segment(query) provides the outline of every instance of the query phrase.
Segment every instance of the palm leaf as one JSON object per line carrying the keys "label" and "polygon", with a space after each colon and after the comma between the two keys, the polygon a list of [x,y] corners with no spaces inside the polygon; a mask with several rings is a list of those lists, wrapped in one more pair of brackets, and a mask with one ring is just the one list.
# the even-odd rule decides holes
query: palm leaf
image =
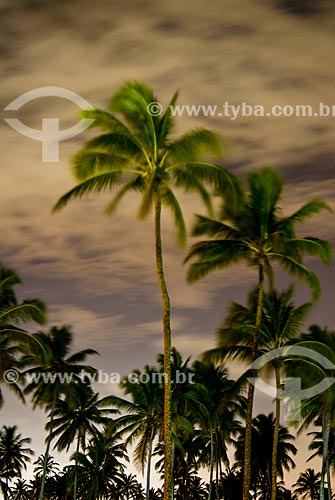
{"label": "palm leaf", "polygon": [[175,224],[178,230],[178,240],[181,246],[184,246],[186,239],[186,230],[185,223],[182,212],[181,208],[177,199],[172,191],[168,186],[164,186],[162,190],[161,199],[162,199],[162,203],[170,208],[174,216]]}
{"label": "palm leaf", "polygon": [[143,192],[145,184],[143,177],[139,175],[133,177],[130,181],[124,184],[119,190],[110,203],[106,206],[106,213],[110,214],[114,213],[119,204],[122,199],[128,192],[133,191]]}
{"label": "palm leaf", "polygon": [[91,177],[82,182],[63,195],[58,201],[54,207],[52,212],[57,212],[66,206],[71,199],[77,198],[81,198],[86,195],[90,193],[98,193],[107,189],[112,189],[118,181],[120,177],[121,173],[120,171],[110,172],[107,171]]}

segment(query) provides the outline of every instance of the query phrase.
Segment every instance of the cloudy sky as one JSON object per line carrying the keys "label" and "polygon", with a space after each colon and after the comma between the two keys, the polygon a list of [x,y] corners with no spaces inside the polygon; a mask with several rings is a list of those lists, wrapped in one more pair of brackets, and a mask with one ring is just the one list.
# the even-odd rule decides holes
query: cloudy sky
{"label": "cloudy sky", "polygon": [[[331,1],[319,0],[319,10],[301,16],[273,0],[165,0],[141,0],[125,2],[113,0],[38,0],[0,0],[1,115],[0,119],[2,184],[0,201],[2,238],[0,252],[2,265],[13,267],[24,280],[19,296],[43,298],[48,304],[50,324],[71,324],[75,333],[75,349],[93,347],[102,353],[94,365],[108,373],[117,372],[125,374],[155,360],[156,354],[162,351],[160,300],[154,269],[152,219],[140,223],[136,218],[137,198],[128,198],[112,218],[104,214],[103,209],[110,196],[106,194],[70,204],[63,212],[52,216],[51,210],[58,197],[73,185],[69,159],[90,134],[84,133],[61,144],[59,163],[42,162],[41,143],[20,135],[5,123],[4,118],[18,118],[28,126],[41,130],[42,118],[59,118],[62,129],[77,123],[78,108],[69,101],[56,97],[33,100],[16,112],[3,110],[9,103],[27,91],[46,86],[58,86],[75,92],[97,107],[106,107],[110,96],[125,79],[140,79],[153,87],[164,108],[175,89],[180,89],[180,104],[211,105],[238,104],[261,105],[268,111],[275,105],[311,105],[316,112],[320,103],[335,105],[333,86],[335,71],[333,61],[334,36],[333,31],[334,8]],[[251,170],[267,165],[278,168],[286,182],[283,210],[288,213],[313,197],[322,197],[332,205],[334,198],[334,117],[239,117],[235,120],[222,116],[197,118],[184,116],[178,119],[178,133],[198,125],[214,129],[227,139],[228,146],[221,163],[242,176]],[[182,261],[186,251],[178,248],[170,216],[165,213],[163,224],[167,280],[172,299],[174,344],[186,355],[195,356],[214,345],[216,328],[222,319],[231,300],[242,301],[255,281],[254,272],[241,266],[213,275],[192,286],[186,283]],[[33,414],[6,393],[6,404],[1,413],[1,424],[16,424],[24,434],[32,437],[34,450],[42,453],[44,413]],[[334,272],[314,262],[309,263],[322,279],[323,295],[308,320],[335,328],[333,309]],[[334,216],[325,212],[304,226],[304,232],[334,241]],[[203,211],[197,198],[180,195],[189,226],[194,213]],[[305,469],[306,439],[299,439],[298,472]],[[271,402],[258,395],[257,411],[272,411]],[[298,300],[309,299],[308,291],[300,286]],[[105,384],[98,389],[104,394],[116,389]],[[288,283],[286,277],[279,277],[281,287]],[[292,473],[288,482],[294,481],[298,473]]]}

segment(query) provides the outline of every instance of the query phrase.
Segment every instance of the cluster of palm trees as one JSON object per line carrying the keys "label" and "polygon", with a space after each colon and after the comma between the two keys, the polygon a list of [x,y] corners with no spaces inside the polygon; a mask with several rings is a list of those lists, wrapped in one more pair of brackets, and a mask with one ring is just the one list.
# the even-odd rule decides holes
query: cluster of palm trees
{"label": "cluster of palm trees", "polygon": [[[0,484],[5,500],[31,500],[41,497],[47,500],[99,499],[138,500],[163,499],[163,491],[150,487],[154,459],[156,474],[164,476],[163,422],[164,390],[163,383],[156,383],[164,368],[163,356],[159,355],[155,366],[145,366],[136,382],[125,376],[120,385],[126,397],[112,396],[101,398],[82,380],[81,384],[76,383],[77,364],[73,361],[83,359],[84,351],[68,356],[72,338],[71,333],[64,328],[58,329],[52,328],[49,334],[58,348],[56,364],[66,366],[67,373],[74,374],[73,381],[61,389],[44,382],[23,387],[23,392],[33,395],[33,399],[45,389],[44,396],[38,403],[48,410],[46,452],[35,461],[34,479],[29,482],[21,478],[34,452],[28,447],[30,439],[21,437],[16,428],[4,426],[0,433]],[[172,386],[173,470],[174,498],[178,500],[187,499],[204,500],[209,498],[229,500],[242,499],[244,462],[246,399],[243,393],[244,380],[230,380],[227,368],[207,360],[184,360],[176,349],[172,349],[171,369],[173,381],[176,373],[188,375]],[[273,445],[276,417],[271,413],[257,415],[252,421],[251,457],[251,489],[253,498],[270,499],[273,464]],[[288,428],[279,425],[277,441],[277,499],[319,498],[321,483],[321,473],[308,469],[300,475],[292,490],[286,488],[283,480],[284,472],[295,467],[294,458],[297,452],[294,442],[295,438]],[[50,445],[57,451],[75,449],[70,457],[71,463],[61,470],[50,454]],[[319,417],[314,422],[322,431],[313,431],[310,447],[314,454],[323,455],[322,423]],[[134,458],[134,464],[147,473],[145,489],[133,475],[125,474],[131,452]],[[330,432],[330,444],[327,456],[329,469],[335,470],[334,449],[335,432],[333,426]],[[43,363],[34,367],[35,373],[54,373],[55,360],[47,366]],[[31,373],[26,357],[21,361],[24,375]],[[87,365],[79,365],[88,372],[93,368]],[[54,390],[58,393],[56,399],[49,394]],[[304,424],[313,416],[308,412]],[[234,466],[229,457],[234,452]],[[330,480],[327,495],[331,495]]]}
{"label": "cluster of palm trees", "polygon": [[[19,281],[14,272],[2,269],[0,288],[0,383],[10,367],[23,375],[9,386],[22,398],[30,393],[34,405],[43,406],[48,413],[46,451],[40,462],[42,471],[35,480],[40,481],[38,499],[53,498],[48,492],[51,443],[59,450],[68,450],[75,442],[74,464],[67,467],[59,477],[67,487],[67,498],[144,498],[140,485],[137,494],[121,493],[126,481],[133,482],[133,478],[125,476],[126,447],[136,442],[135,463],[147,466],[146,498],[161,498],[150,486],[152,459],[155,455],[157,471],[163,476],[163,500],[195,498],[217,499],[234,497],[248,500],[251,495],[272,500],[289,494],[281,483],[284,470],[294,466],[293,435],[280,425],[280,390],[285,382],[284,375],[299,377],[307,387],[333,376],[332,370],[315,361],[306,374],[307,358],[292,359],[288,346],[308,347],[335,363],[334,333],[315,326],[306,334],[301,333],[306,315],[321,293],[318,277],[306,266],[305,257],[316,257],[329,266],[332,255],[330,243],[313,236],[302,237],[295,232],[298,225],[328,207],[322,200],[312,199],[288,217],[279,210],[284,181],[275,169],[265,168],[248,174],[246,185],[222,165],[202,160],[204,155],[220,156],[221,141],[218,135],[205,129],[195,129],[175,139],[173,135],[174,119],[171,112],[179,94],[174,95],[164,113],[157,115],[150,113],[150,103],[158,101],[152,90],[142,83],[132,81],[124,83],[111,99],[110,112],[97,109],[83,112],[103,133],[88,141],[74,157],[73,168],[78,184],[58,200],[54,211],[61,209],[72,199],[121,186],[107,207],[107,212],[112,214],[126,194],[133,190],[141,195],[139,217],[144,218],[154,211],[154,233],[157,277],[162,299],[164,349],[156,367],[145,367],[149,383],[122,381],[125,398],[111,396],[100,399],[90,385],[88,376],[96,370],[85,363],[87,357],[97,353],[91,349],[70,355],[72,335],[68,328],[53,328],[47,333],[28,334],[22,326],[31,320],[43,325],[46,309],[42,302],[35,300],[18,303],[13,288]],[[227,317],[218,332],[218,345],[190,366],[172,346],[170,316],[170,299],[164,272],[162,237],[162,210],[165,206],[172,211],[181,245],[185,242],[186,230],[184,219],[174,188],[198,193],[208,213],[197,215],[192,235],[208,237],[190,248],[184,261],[190,263],[187,273],[188,281],[194,282],[217,270],[242,262],[255,269],[257,287],[250,294],[247,306],[233,303]],[[332,444],[335,425],[334,392],[331,385],[321,393],[306,399],[302,409],[302,424],[306,426],[313,422],[321,426],[321,434],[316,434],[313,446],[322,457],[319,492],[321,500],[331,499],[330,476],[334,461]],[[254,370],[235,381],[230,379],[225,363],[232,358],[252,364],[264,353],[285,346],[288,352],[265,365],[264,370],[273,370],[277,391],[275,414],[253,416],[255,386],[248,379],[261,374]],[[294,287],[280,293],[275,287],[278,268],[311,288],[313,302],[298,306],[294,305]],[[64,383],[38,378],[27,384],[27,377],[38,373],[71,374],[71,380]],[[194,375],[193,383],[172,383],[177,371]],[[236,465],[229,469],[228,449],[232,445],[236,450]],[[164,383],[150,383],[151,375],[158,372],[164,373]],[[207,467],[209,471],[208,486],[203,483],[197,472]],[[215,213],[212,202],[214,195],[221,205]],[[7,496],[9,476],[1,485]],[[266,433],[266,446],[258,445]]]}

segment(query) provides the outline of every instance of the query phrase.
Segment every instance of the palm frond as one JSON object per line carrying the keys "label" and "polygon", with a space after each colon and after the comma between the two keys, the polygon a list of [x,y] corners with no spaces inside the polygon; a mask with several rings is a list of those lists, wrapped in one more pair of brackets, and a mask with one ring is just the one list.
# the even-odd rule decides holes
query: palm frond
{"label": "palm frond", "polygon": [[179,93],[180,92],[176,91],[171,100],[163,115],[160,119],[157,131],[157,139],[158,147],[162,147],[166,142],[167,139],[171,133],[173,129],[174,121],[174,117],[172,117],[171,111],[175,105],[178,98]]}
{"label": "palm frond", "polygon": [[153,154],[157,141],[156,133],[159,128],[159,116],[153,116],[148,107],[152,102],[157,102],[157,99],[150,88],[141,82],[135,81],[128,81],[121,86],[111,99],[110,103],[110,107],[112,111],[123,115],[133,130],[136,131],[136,135],[142,139],[150,149]]}
{"label": "palm frond", "polygon": [[107,152],[96,150],[90,150],[82,147],[72,158],[74,176],[78,181],[82,181],[101,173],[112,172],[110,173],[120,172],[129,165],[129,157],[127,158],[113,152]]}
{"label": "palm frond", "polygon": [[112,189],[118,181],[120,177],[121,173],[120,171],[110,172],[107,171],[91,177],[82,182],[63,195],[58,201],[54,207],[52,212],[57,212],[66,206],[71,199],[81,198],[86,195],[92,193],[98,193],[107,189]]}
{"label": "palm frond", "polygon": [[288,224],[292,224],[300,223],[324,210],[332,211],[328,204],[322,200],[316,198],[307,203],[302,207],[294,213],[280,222],[279,227],[284,226]]}
{"label": "palm frond", "polygon": [[249,249],[246,245],[239,241],[219,240],[213,241],[206,241],[198,243],[192,246],[189,253],[186,257],[184,263],[194,256],[198,256],[198,262],[191,264],[188,270],[187,275],[188,281],[193,282],[198,280],[214,270],[227,267],[233,263],[236,263],[246,259],[249,259],[250,255]]}
{"label": "palm frond", "polygon": [[178,232],[178,240],[180,245],[184,246],[186,239],[186,228],[185,223],[180,205],[172,190],[168,186],[164,186],[161,190],[161,195],[162,203],[171,209]]}
{"label": "palm frond", "polygon": [[192,236],[198,236],[206,234],[206,235],[214,237],[221,237],[236,239],[241,239],[241,233],[230,226],[218,220],[196,214],[195,217],[196,221],[193,227],[192,232]]}
{"label": "palm frond", "polygon": [[143,219],[147,217],[153,205],[154,197],[156,189],[155,176],[154,174],[151,174],[149,178],[150,179],[147,179],[142,198],[138,214],[139,219]]}
{"label": "palm frond", "polygon": [[22,323],[26,323],[30,321],[33,321],[39,324],[44,324],[46,321],[46,305],[41,301],[37,299],[34,299],[29,301],[25,301],[12,307],[6,310],[0,312],[0,324],[11,323],[15,324]]}
{"label": "palm frond", "polygon": [[282,266],[289,274],[305,281],[309,286],[311,290],[314,301],[317,301],[320,296],[321,292],[321,287],[320,282],[317,276],[303,265],[293,258],[287,255],[283,254],[270,253],[269,255],[272,256],[275,260],[279,261]]}
{"label": "palm frond", "polygon": [[106,207],[106,213],[111,214],[115,211],[119,204],[122,199],[128,192],[133,191],[143,192],[145,185],[143,177],[139,175],[135,175],[129,182],[127,182],[121,187],[112,200]]}
{"label": "palm frond", "polygon": [[333,248],[329,242],[318,238],[312,237],[305,237],[303,238],[299,238],[287,240],[285,243],[285,249],[289,254],[291,250],[292,251],[301,255],[307,255],[319,257],[325,265],[330,265],[332,260],[333,254]]}
{"label": "palm frond", "polygon": [[221,144],[222,140],[218,134],[203,128],[197,128],[186,133],[172,143],[168,149],[168,157],[175,163],[186,163],[198,160],[203,154],[208,153],[212,154],[217,157],[221,155]]}

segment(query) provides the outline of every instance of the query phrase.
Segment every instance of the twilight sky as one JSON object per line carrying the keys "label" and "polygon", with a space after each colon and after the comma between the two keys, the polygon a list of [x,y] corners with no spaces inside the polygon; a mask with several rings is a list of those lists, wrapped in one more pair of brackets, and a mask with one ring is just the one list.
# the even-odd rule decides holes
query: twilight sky
{"label": "twilight sky", "polygon": [[[24,92],[45,86],[58,86],[75,92],[97,107],[106,107],[110,96],[125,79],[140,79],[153,86],[164,107],[177,87],[181,90],[179,104],[241,104],[262,105],[268,110],[274,105],[311,104],[317,112],[320,102],[334,106],[334,7],[330,0],[319,1],[320,11],[306,16],[296,15],[265,0],[168,0],[164,1],[68,0],[0,0],[1,115],[0,119],[2,184],[0,201],[2,238],[0,256],[3,264],[14,268],[24,281],[19,296],[43,298],[48,304],[50,324],[71,324],[75,333],[75,349],[93,347],[102,354],[91,363],[108,373],[118,372],[125,374],[155,360],[156,354],[162,351],[160,316],[160,298],[154,270],[152,219],[140,223],[136,219],[137,197],[126,199],[114,217],[105,216],[103,209],[110,196],[106,194],[71,203],[62,213],[52,216],[51,209],[57,198],[73,185],[68,160],[90,134],[86,132],[61,144],[59,163],[41,162],[41,143],[20,135],[4,122],[4,118],[15,117],[27,125],[40,129],[42,118],[60,118],[62,129],[77,123],[78,107],[58,97],[33,100],[16,112],[2,110]],[[241,175],[266,165],[277,167],[286,180],[283,210],[287,214],[312,197],[322,197],[332,205],[334,200],[334,117],[238,117],[235,121],[225,117],[183,117],[178,119],[178,133],[198,125],[214,129],[226,137],[229,145],[221,163]],[[231,300],[242,301],[255,281],[255,271],[240,266],[211,276],[192,286],[186,283],[182,261],[186,251],[178,248],[169,214],[164,214],[164,241],[167,279],[172,301],[174,345],[186,355],[194,356],[215,345],[215,332]],[[33,447],[38,454],[42,452],[44,416],[42,412],[35,414],[12,398],[5,389],[6,402],[1,414],[0,424],[17,425],[22,433],[33,438]],[[323,294],[308,320],[335,328],[333,309],[334,271],[313,262],[310,266],[318,273],[323,285]],[[304,226],[303,232],[334,241],[334,219],[332,214],[323,213]],[[204,212],[197,197],[181,195],[189,226],[194,212]],[[290,475],[288,482],[294,481],[298,472],[305,469],[306,440],[300,438],[297,471]],[[256,411],[271,412],[273,403],[259,394]],[[105,383],[97,388],[102,395],[115,391],[115,387]],[[310,299],[306,288],[299,287],[298,301]],[[282,275],[278,281],[282,287],[288,280]]]}

